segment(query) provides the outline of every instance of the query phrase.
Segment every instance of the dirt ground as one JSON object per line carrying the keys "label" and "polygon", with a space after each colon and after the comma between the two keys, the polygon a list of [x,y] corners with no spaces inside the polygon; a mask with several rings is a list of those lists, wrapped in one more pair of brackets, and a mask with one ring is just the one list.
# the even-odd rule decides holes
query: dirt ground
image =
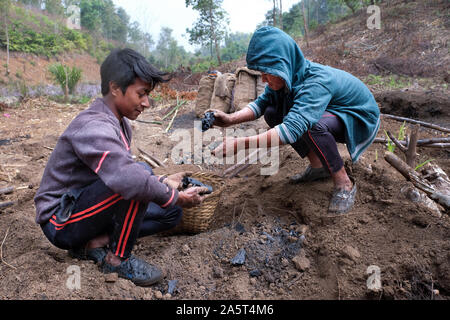
{"label": "dirt ground", "polygon": [[[94,263],[72,259],[66,252],[51,245],[35,222],[34,197],[47,160],[59,136],[73,117],[89,105],[60,105],[41,98],[24,102],[20,107],[3,110],[0,116],[0,188],[8,186],[22,187],[31,186],[0,197],[1,201],[17,201],[14,206],[0,210],[1,261],[0,266],[0,299],[241,299],[269,299],[282,300],[325,299],[450,299],[450,218],[445,212],[442,216],[405,198],[400,190],[409,183],[382,158],[386,147],[382,144],[373,144],[357,164],[351,164],[345,146],[339,146],[349,172],[357,180],[358,194],[354,209],[346,216],[331,218],[326,215],[328,204],[332,191],[332,181],[324,181],[301,185],[289,185],[288,177],[304,169],[307,164],[288,146],[281,147],[279,171],[274,175],[264,176],[260,174],[261,164],[254,164],[234,178],[227,179],[209,231],[193,235],[152,236],[139,239],[133,253],[164,269],[165,277],[161,283],[147,288],[137,287],[129,281],[103,275]],[[134,136],[133,153],[139,157],[138,146],[166,163],[167,168],[155,168],[156,173],[185,170],[222,172],[231,165],[174,164],[170,154],[177,142],[170,138],[177,129],[193,130],[194,102],[190,101],[181,108],[169,132],[165,132],[170,120],[164,120],[162,125],[133,121]],[[419,148],[420,159],[432,159],[446,171],[450,173],[449,151]],[[139,119],[144,121],[161,120],[175,102],[170,101],[145,112]],[[380,271],[382,290],[376,293],[368,292],[367,285],[369,265]],[[67,284],[71,278],[73,265],[79,267],[81,278],[80,287],[71,290]],[[383,130],[398,131],[401,123],[384,119],[378,136],[383,138]],[[234,266],[230,261],[243,248],[247,252],[244,265]],[[422,129],[420,138],[442,136],[436,131]],[[241,128],[267,128],[262,119]],[[168,296],[168,283],[177,280],[175,290]]]}

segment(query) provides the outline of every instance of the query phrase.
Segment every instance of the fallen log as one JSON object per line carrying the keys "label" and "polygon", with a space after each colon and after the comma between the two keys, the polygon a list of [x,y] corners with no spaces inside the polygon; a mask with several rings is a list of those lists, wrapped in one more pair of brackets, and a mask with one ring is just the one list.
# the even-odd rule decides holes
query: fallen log
{"label": "fallen log", "polygon": [[394,154],[390,152],[386,152],[384,157],[386,161],[390,164],[406,178],[407,180],[412,182],[415,187],[421,190],[427,194],[430,198],[434,200],[441,205],[447,210],[450,210],[450,195],[443,194],[432,185],[426,180],[420,177],[419,174],[410,167],[402,160]]}
{"label": "fallen log", "polygon": [[400,121],[405,121],[410,123],[417,124],[422,125],[420,126],[431,128],[440,131],[448,133],[450,133],[450,128],[448,128],[440,126],[430,123],[409,118],[396,116],[388,114],[382,114],[384,113],[380,114],[382,117]]}

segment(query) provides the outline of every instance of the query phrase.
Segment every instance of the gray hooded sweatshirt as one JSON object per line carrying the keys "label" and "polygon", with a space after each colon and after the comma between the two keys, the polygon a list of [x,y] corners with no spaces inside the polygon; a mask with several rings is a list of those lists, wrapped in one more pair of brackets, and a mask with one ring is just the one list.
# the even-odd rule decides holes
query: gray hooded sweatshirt
{"label": "gray hooded sweatshirt", "polygon": [[100,179],[114,192],[120,194],[126,201],[131,199],[145,203],[153,202],[163,207],[169,207],[176,203],[178,196],[178,191],[159,182],[158,177],[149,172],[141,165],[134,161],[130,150],[131,138],[131,128],[127,119],[122,118],[122,126],[102,98],[97,98],[89,108],[81,112],[70,124],[58,140],[44,171],[40,186],[34,199],[36,207],[36,223],[41,224],[47,222],[57,209],[63,195],[67,192],[87,186]]}

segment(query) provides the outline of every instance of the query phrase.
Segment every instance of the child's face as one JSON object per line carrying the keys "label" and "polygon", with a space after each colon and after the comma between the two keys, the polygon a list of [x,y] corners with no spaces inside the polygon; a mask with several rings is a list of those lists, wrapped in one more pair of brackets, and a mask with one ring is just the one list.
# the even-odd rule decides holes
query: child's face
{"label": "child's face", "polygon": [[262,81],[268,83],[269,87],[274,90],[278,90],[282,89],[285,85],[285,83],[283,79],[279,77],[264,73],[262,73]]}
{"label": "child's face", "polygon": [[149,99],[148,96],[151,90],[151,86],[149,83],[145,82],[139,78],[136,78],[135,83],[127,87],[127,89],[124,95],[119,87],[112,89],[113,100],[115,107],[114,113],[120,118],[125,117],[131,120],[135,120],[145,109],[150,107]]}

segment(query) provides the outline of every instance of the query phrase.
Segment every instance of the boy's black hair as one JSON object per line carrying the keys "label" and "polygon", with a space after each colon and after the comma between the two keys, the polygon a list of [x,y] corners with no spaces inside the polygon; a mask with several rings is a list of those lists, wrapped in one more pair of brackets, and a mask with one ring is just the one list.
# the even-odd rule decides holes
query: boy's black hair
{"label": "boy's black hair", "polygon": [[159,83],[169,81],[168,73],[160,71],[154,67],[139,53],[129,48],[123,49],[116,49],[111,52],[102,64],[100,69],[101,79],[101,87],[102,95],[105,96],[109,93],[109,85],[111,81],[115,82],[121,89],[124,95],[127,88],[134,83],[136,78],[139,78],[151,85],[151,91]]}

